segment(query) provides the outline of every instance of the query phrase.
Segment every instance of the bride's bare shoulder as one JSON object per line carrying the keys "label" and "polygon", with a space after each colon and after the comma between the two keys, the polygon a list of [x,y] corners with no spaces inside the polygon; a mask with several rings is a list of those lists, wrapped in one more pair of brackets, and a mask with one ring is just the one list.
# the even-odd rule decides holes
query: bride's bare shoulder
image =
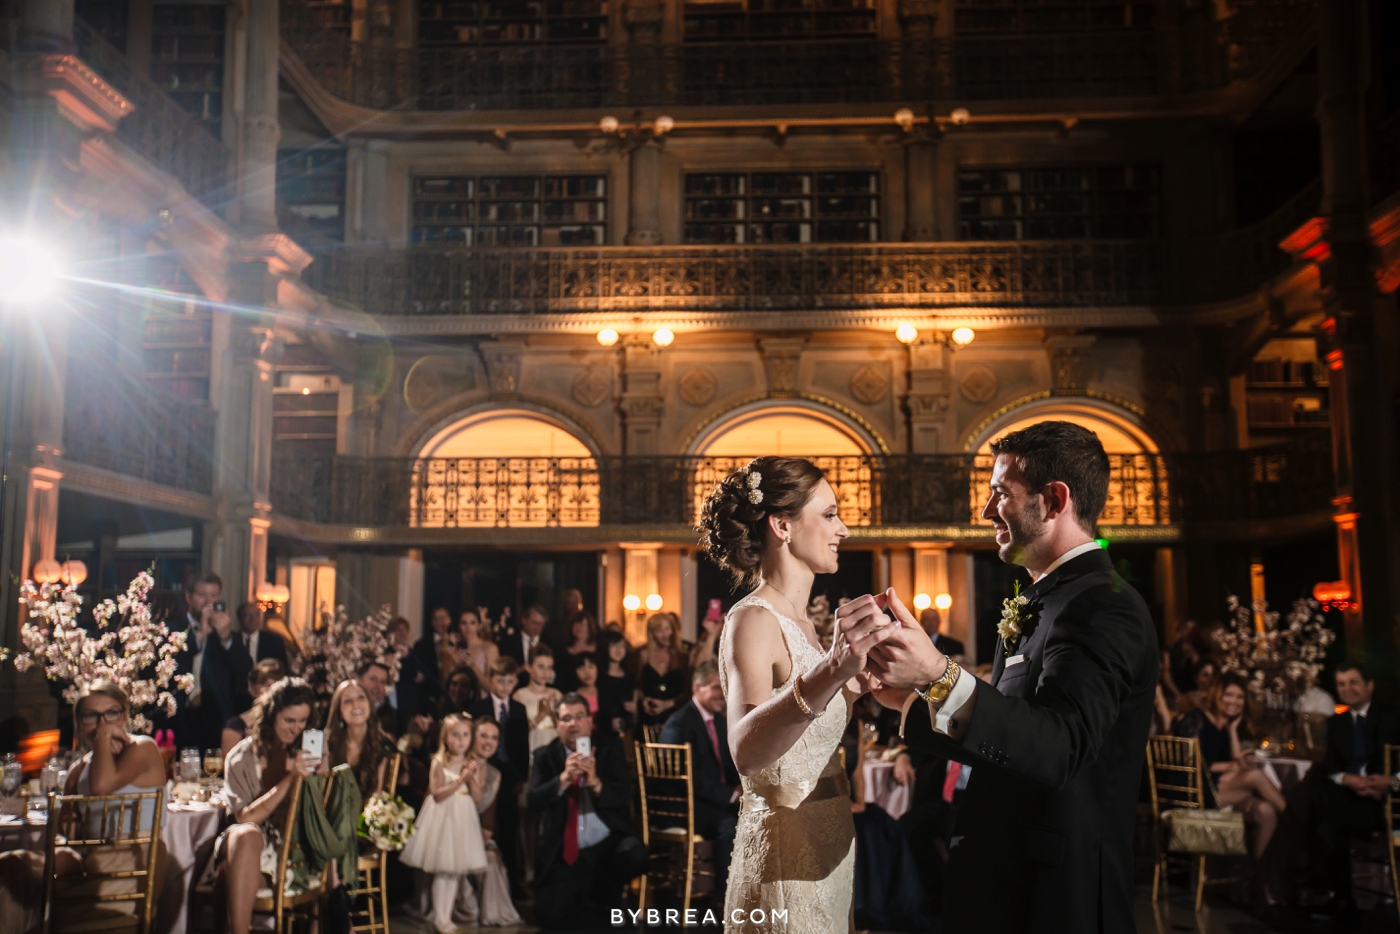
{"label": "bride's bare shoulder", "polygon": [[762,606],[751,604],[739,608],[731,614],[722,634],[722,652],[730,659],[749,657],[755,655],[762,657],[782,649],[783,637],[777,618],[772,611]]}

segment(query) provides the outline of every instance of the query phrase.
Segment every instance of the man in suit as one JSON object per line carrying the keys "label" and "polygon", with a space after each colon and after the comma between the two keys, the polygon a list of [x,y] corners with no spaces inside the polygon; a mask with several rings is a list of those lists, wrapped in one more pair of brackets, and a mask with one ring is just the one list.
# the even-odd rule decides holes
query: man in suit
{"label": "man in suit", "polygon": [[[543,634],[547,625],[548,617],[543,607],[537,604],[528,608],[521,619],[519,628],[509,627],[500,640],[499,649],[502,657],[509,657],[515,661],[519,672],[517,687],[525,687],[528,683],[528,674],[523,670],[530,663],[530,654],[536,646],[544,643]],[[550,648],[557,653],[560,649]]]}
{"label": "man in suit", "polygon": [[497,830],[495,838],[510,876],[513,898],[519,900],[525,896],[521,883],[524,877],[518,853],[517,844],[520,817],[516,793],[504,793],[523,780],[529,769],[529,721],[525,706],[511,697],[515,689],[520,669],[514,659],[503,655],[494,661],[488,673],[487,686],[488,696],[471,703],[466,710],[472,718],[489,717],[496,721],[500,729],[501,740],[493,760],[503,774],[503,790],[497,799]]}
{"label": "man in suit", "polygon": [[[556,708],[557,739],[535,752],[527,805],[543,815],[537,862],[535,903],[536,919],[544,928],[603,928],[610,922],[609,910],[623,906],[623,887],[647,869],[648,851],[629,820],[631,789],[626,761],[620,742],[605,730],[594,735],[588,704],[582,696],[570,693],[562,697]],[[580,737],[592,737],[595,742],[591,756],[576,751]]]}
{"label": "man in suit", "polygon": [[[400,677],[394,688],[394,699],[402,718],[409,722],[417,720],[425,736],[432,723],[432,714],[443,693],[436,666],[426,666],[416,646],[402,657]],[[409,621],[403,617],[395,617],[390,622],[387,633],[391,644],[397,647],[407,645],[411,628]]]}
{"label": "man in suit", "polygon": [[438,607],[433,610],[430,620],[430,629],[413,646],[411,651],[428,671],[435,673],[440,672],[440,652],[444,641],[451,626],[451,614],[446,607]]}
{"label": "man in suit", "polygon": [[1330,909],[1339,915],[1356,911],[1352,897],[1350,847],[1352,838],[1384,830],[1384,801],[1392,782],[1384,767],[1384,746],[1400,743],[1400,711],[1373,699],[1374,683],[1362,665],[1346,661],[1335,669],[1337,695],[1348,710],[1329,718],[1327,747],[1321,770],[1324,777],[1314,788],[1315,821],[1313,830],[1316,841],[1313,851],[1319,858],[1321,875],[1332,894]]}
{"label": "man in suit", "polygon": [[254,665],[265,659],[274,659],[281,663],[284,670],[290,670],[285,642],[280,635],[264,627],[262,607],[254,603],[244,603],[239,606],[235,614],[238,622],[238,629],[229,650],[234,676],[235,697],[239,713],[247,710],[252,701],[247,688],[247,679]]}
{"label": "man in suit", "polygon": [[705,661],[697,666],[692,677],[692,700],[673,713],[661,728],[659,741],[666,744],[687,744],[691,747],[695,806],[695,828],[697,833],[714,842],[714,865],[716,876],[715,902],[722,905],[730,858],[734,840],[740,791],[738,774],[728,747],[724,697],[717,665],[714,661]]}
{"label": "man in suit", "polygon": [[389,695],[392,684],[390,671],[386,665],[379,661],[371,661],[363,664],[357,674],[357,680],[373,707],[381,727],[385,734],[395,740],[406,732],[407,726],[396,707],[390,700]]}
{"label": "man in suit", "polygon": [[965,654],[965,648],[962,642],[940,631],[942,621],[940,612],[935,607],[928,607],[920,613],[919,621],[920,625],[934,643],[935,647],[946,656],[957,657]]}
{"label": "man in suit", "polygon": [[[990,684],[963,672],[932,644],[892,589],[877,597],[865,596],[838,611],[838,623],[847,638],[883,628],[891,632],[871,650],[867,668],[880,679],[876,697],[904,714],[903,734],[908,744],[973,766],[951,836],[943,925],[947,931],[995,930],[999,932],[1134,931],[1132,898],[1133,832],[1140,777],[1158,673],[1157,637],[1147,608],[1092,537],[1107,496],[1110,463],[1095,434],[1068,422],[1043,422],[1008,435],[992,445],[995,460],[984,517],[993,522],[1001,560],[1026,568],[1035,583],[1006,606]],[[893,611],[900,626],[887,626],[885,607]]]}
{"label": "man in suit", "polygon": [[[176,691],[177,711],[172,723],[179,746],[219,747],[223,723],[236,713],[235,661],[223,651],[232,637],[232,624],[228,614],[214,605],[220,601],[222,582],[218,575],[209,574],[187,580],[184,590],[186,648],[176,655],[176,674],[193,674],[194,678],[190,692]],[[219,646],[213,653],[209,651],[212,646]],[[221,631],[216,634],[216,623]]]}

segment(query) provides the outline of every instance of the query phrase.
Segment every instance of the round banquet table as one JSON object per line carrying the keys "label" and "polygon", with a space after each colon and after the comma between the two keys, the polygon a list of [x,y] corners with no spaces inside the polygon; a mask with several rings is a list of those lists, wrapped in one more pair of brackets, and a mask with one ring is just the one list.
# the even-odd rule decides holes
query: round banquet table
{"label": "round banquet table", "polygon": [[891,817],[897,820],[910,810],[911,803],[911,785],[902,785],[894,779],[894,763],[873,759],[867,759],[862,763],[865,786],[865,802],[876,803]]}
{"label": "round banquet table", "polygon": [[[162,821],[161,838],[167,852],[167,860],[156,905],[153,931],[157,934],[181,934],[185,931],[190,892],[197,878],[196,872],[210,856],[215,839],[226,823],[226,808],[221,805],[203,803],[183,805],[179,803],[168,805]],[[28,819],[18,821],[6,819],[0,822],[0,852],[21,849],[42,853],[45,846],[46,823]]]}

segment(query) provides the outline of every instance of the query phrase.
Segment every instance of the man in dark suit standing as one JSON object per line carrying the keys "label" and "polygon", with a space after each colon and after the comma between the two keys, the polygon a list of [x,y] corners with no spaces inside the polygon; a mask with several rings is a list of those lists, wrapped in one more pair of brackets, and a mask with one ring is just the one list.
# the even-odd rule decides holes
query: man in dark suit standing
{"label": "man in dark suit standing", "polygon": [[440,652],[451,624],[451,615],[446,607],[436,607],[430,618],[430,630],[414,643],[411,651],[418,659],[427,671],[433,672],[436,680],[441,669]]}
{"label": "man in dark suit standing", "polygon": [[946,656],[957,657],[965,654],[965,648],[962,642],[948,635],[941,632],[942,619],[939,610],[933,607],[929,607],[921,612],[919,619],[920,625],[934,643],[935,647]]}
{"label": "man in dark suit standing", "polygon": [[1345,661],[1335,669],[1337,696],[1348,710],[1329,719],[1326,755],[1322,763],[1322,779],[1314,787],[1315,822],[1313,828],[1316,841],[1313,851],[1319,857],[1321,874],[1332,895],[1330,909],[1337,914],[1354,913],[1350,850],[1352,837],[1384,831],[1384,802],[1392,780],[1383,767],[1385,745],[1400,743],[1400,715],[1394,708],[1373,699],[1374,683],[1362,665]]}
{"label": "man in dark suit standing", "polygon": [[184,619],[170,626],[171,631],[186,631],[186,647],[176,655],[176,674],[191,674],[195,677],[189,694],[183,691],[174,691],[177,704],[176,714],[168,722],[163,722],[163,714],[158,714],[157,727],[173,727],[179,747],[203,745],[204,723],[200,708],[203,702],[203,685],[202,672],[205,647],[212,631],[208,616],[221,595],[222,583],[218,575],[209,574],[188,579],[183,587],[186,612]]}
{"label": "man in dark suit standing", "polygon": [[[544,928],[605,928],[610,922],[609,910],[622,907],[623,887],[647,868],[648,852],[629,820],[631,788],[621,742],[604,730],[595,735],[586,699],[573,693],[562,696],[556,708],[557,739],[535,752],[528,806],[543,815],[537,860],[535,903],[536,919]],[[596,743],[589,756],[577,751],[577,740],[591,736]]]}
{"label": "man in dark suit standing", "polygon": [[1068,422],[1043,422],[1005,436],[991,446],[996,457],[983,516],[993,522],[1001,560],[1027,568],[1035,583],[1006,602],[991,683],[980,682],[937,650],[893,591],[861,598],[838,611],[838,623],[846,634],[886,626],[886,606],[900,623],[871,653],[869,668],[883,683],[875,692],[882,704],[903,710],[906,742],[974,767],[951,834],[943,929],[952,931],[1057,932],[1134,931],[1132,831],[1160,657],[1153,623],[1144,601],[1119,575],[1092,536],[1110,484],[1108,459],[1095,434]]}
{"label": "man in dark suit standing", "polygon": [[[525,611],[518,627],[508,626],[497,642],[501,655],[514,659],[520,672],[517,687],[525,687],[528,683],[528,673],[523,671],[530,661],[530,654],[539,644],[547,644],[543,636],[548,620],[546,612],[541,605],[533,605]],[[557,654],[561,649],[551,646],[551,650]]]}
{"label": "man in dark suit standing", "polygon": [[695,831],[708,840],[714,841],[714,865],[716,876],[715,903],[722,905],[735,833],[740,791],[738,775],[728,746],[724,696],[717,665],[714,661],[705,661],[697,666],[692,677],[692,702],[680,707],[663,725],[659,739],[664,744],[689,744],[691,748],[695,805]]}
{"label": "man in dark suit standing", "polygon": [[274,659],[280,662],[285,670],[289,670],[288,656],[284,640],[280,635],[265,628],[262,608],[256,603],[244,603],[239,606],[236,612],[238,627],[228,651],[233,674],[237,714],[246,711],[251,705],[252,699],[248,692],[247,679],[255,663],[267,659]]}

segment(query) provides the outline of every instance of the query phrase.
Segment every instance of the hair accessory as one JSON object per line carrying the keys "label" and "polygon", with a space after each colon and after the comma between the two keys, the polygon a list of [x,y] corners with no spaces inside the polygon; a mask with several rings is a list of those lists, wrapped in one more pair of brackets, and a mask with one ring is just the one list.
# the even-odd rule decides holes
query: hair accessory
{"label": "hair accessory", "polygon": [[749,488],[748,498],[751,504],[757,505],[763,503],[763,493],[759,487],[762,481],[762,477],[760,473],[750,470],[747,475],[747,484]]}

